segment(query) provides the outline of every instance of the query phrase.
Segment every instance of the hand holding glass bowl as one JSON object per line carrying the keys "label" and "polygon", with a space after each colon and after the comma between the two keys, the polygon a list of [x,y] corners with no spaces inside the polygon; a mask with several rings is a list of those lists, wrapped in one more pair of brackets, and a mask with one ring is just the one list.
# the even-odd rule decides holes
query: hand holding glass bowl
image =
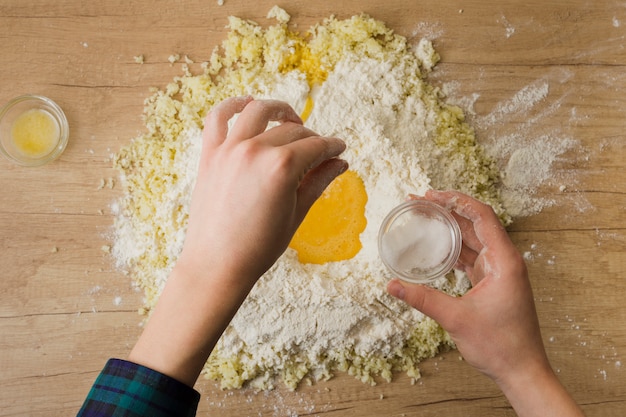
{"label": "hand holding glass bowl", "polygon": [[414,283],[429,283],[447,274],[456,264],[460,255],[462,244],[461,232],[458,224],[452,215],[443,207],[435,203],[424,200],[409,200],[391,210],[382,223],[378,237],[378,247],[381,258],[386,267],[400,279]]}

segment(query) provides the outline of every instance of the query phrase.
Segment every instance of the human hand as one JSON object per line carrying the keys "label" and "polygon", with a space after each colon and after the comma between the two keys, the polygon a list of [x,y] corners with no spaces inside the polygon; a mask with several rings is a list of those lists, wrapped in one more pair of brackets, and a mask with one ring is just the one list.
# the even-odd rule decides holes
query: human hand
{"label": "human hand", "polygon": [[[161,372],[192,386],[218,339],[257,280],[282,254],[310,207],[332,180],[347,169],[347,163],[337,157],[346,147],[340,139],[321,137],[303,126],[301,120],[289,105],[276,101],[258,101],[246,97],[229,99],[215,106],[206,119],[197,181],[192,197],[186,238],[183,249],[144,331],[129,356],[130,360]],[[228,122],[237,113],[241,114],[230,130]],[[271,120],[281,122],[278,126],[265,130]]]}
{"label": "human hand", "polygon": [[[301,120],[291,107],[285,103],[276,101],[258,101],[243,97],[226,100],[215,107],[207,116],[197,183],[192,198],[187,236],[179,264],[197,274],[218,268],[229,270],[229,276],[236,276],[242,288],[249,288],[275,261],[285,250],[292,236],[313,203],[333,179],[347,169],[347,162],[336,158],[346,147],[340,139],[322,137],[303,126]],[[241,113],[232,128],[228,131],[228,121],[237,113]],[[281,124],[266,131],[269,121],[277,121]]]}
{"label": "human hand", "polygon": [[466,272],[472,284],[472,289],[462,297],[452,297],[430,287],[413,285],[398,281],[390,281],[388,288],[389,292],[436,320],[447,330],[467,362],[492,378],[497,379],[519,366],[526,366],[521,362],[532,359],[537,362],[545,362],[545,356],[531,290],[524,262],[493,211],[490,207],[462,194],[429,191],[424,198],[451,210],[462,231],[463,245],[457,268]]}
{"label": "human hand", "polygon": [[[430,287],[393,280],[388,283],[388,292],[434,319],[448,332],[466,361],[471,365],[493,379],[501,388],[519,415],[551,415],[550,408],[559,405],[564,407],[553,410],[555,415],[581,415],[579,410],[557,380],[552,371],[543,345],[531,287],[524,261],[491,207],[461,193],[430,191],[423,197],[451,210],[461,229],[463,241],[463,246],[457,268],[466,272],[472,284],[472,289],[461,297],[453,297]],[[540,393],[532,394],[540,386]]]}

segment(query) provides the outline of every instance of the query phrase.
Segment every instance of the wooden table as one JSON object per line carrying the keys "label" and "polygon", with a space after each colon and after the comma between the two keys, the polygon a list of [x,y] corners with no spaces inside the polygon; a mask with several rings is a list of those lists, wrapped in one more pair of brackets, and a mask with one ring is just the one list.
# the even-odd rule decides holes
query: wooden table
{"label": "wooden table", "polygon": [[[3,0],[0,6],[0,103],[23,93],[39,93],[55,99],[66,112],[71,128],[70,145],[59,160],[43,168],[22,168],[0,160],[0,243],[0,416],[63,416],[75,414],[103,363],[111,356],[125,357],[139,334],[141,295],[133,290],[129,278],[118,272],[102,246],[108,244],[113,218],[111,205],[121,194],[120,187],[100,187],[102,181],[117,178],[110,156],[142,131],[142,106],[151,86],[162,87],[182,71],[179,65],[171,65],[167,58],[176,52],[202,62],[225,36],[226,16],[236,15],[266,24],[265,15],[275,1],[227,1],[220,7],[215,0],[165,1]],[[494,125],[476,129],[482,140],[502,138],[514,131],[521,133],[517,140],[533,140],[543,137],[570,138],[578,144],[551,165],[554,179],[537,188],[537,196],[556,200],[556,205],[514,223],[509,232],[521,251],[526,252],[547,350],[558,375],[589,416],[626,416],[626,255],[626,234],[623,226],[626,203],[626,121],[626,9],[619,1],[453,1],[294,1],[282,3],[302,30],[332,14],[342,18],[365,11],[416,42],[422,35],[431,38],[443,58],[431,78],[464,104],[472,122],[493,113],[504,103],[514,103],[517,92],[537,82],[549,85],[548,94],[528,109],[511,107]],[[256,394],[249,391],[223,392],[204,380],[196,386],[203,394],[199,415],[510,416],[515,414],[494,384],[458,359],[458,352],[450,352],[422,364],[423,378],[413,386],[404,375],[370,388],[345,375],[291,392],[284,390]],[[144,65],[136,64],[133,56],[145,55]]]}

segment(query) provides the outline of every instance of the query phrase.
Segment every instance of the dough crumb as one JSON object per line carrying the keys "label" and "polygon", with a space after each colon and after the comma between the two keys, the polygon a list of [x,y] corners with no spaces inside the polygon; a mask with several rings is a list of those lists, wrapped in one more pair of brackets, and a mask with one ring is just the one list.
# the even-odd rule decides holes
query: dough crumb
{"label": "dough crumb", "polygon": [[272,19],[272,18],[276,19],[279,23],[288,23],[290,19],[290,15],[283,9],[278,6],[275,6],[268,12],[267,17],[268,19]]}

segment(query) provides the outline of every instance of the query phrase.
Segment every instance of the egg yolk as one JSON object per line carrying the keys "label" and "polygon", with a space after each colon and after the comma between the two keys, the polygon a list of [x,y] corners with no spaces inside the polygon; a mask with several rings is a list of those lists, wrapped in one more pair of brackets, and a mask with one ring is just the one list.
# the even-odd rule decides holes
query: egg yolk
{"label": "egg yolk", "polygon": [[305,75],[309,86],[321,84],[326,80],[328,73],[322,66],[320,58],[312,52],[304,40],[292,34],[291,44],[292,53],[287,56],[279,66],[280,73],[286,73],[297,69]]}
{"label": "egg yolk", "polygon": [[[351,259],[362,249],[360,235],[366,227],[365,207],[367,199],[364,183],[355,171],[347,171],[332,182],[310,209],[307,215],[293,237],[289,247],[297,251],[299,262],[304,263],[320,264]],[[310,89],[325,82],[328,74],[321,64],[319,57],[312,53],[304,41],[294,36],[293,52],[286,57],[279,69],[283,73],[299,69],[305,75]],[[314,107],[314,101],[309,93],[300,118],[306,122]]]}
{"label": "egg yolk", "polygon": [[305,104],[304,108],[300,116],[303,122],[306,122],[310,115],[313,109],[314,103],[313,98],[309,95],[308,94]]}
{"label": "egg yolk", "polygon": [[359,252],[362,247],[360,236],[366,226],[365,207],[367,199],[364,183],[357,173],[353,171],[348,171],[335,179],[313,205],[292,239],[289,247],[297,251],[299,262],[304,263],[320,264],[351,259]]}
{"label": "egg yolk", "polygon": [[[326,80],[328,73],[322,66],[320,58],[312,52],[304,40],[295,34],[290,33],[292,54],[287,55],[279,67],[279,72],[286,73],[292,71],[297,70],[305,75],[308,84],[311,90],[316,85],[320,85]],[[310,94],[307,97],[305,105],[301,115],[301,118],[305,123],[312,111],[314,106],[314,102]]]}

